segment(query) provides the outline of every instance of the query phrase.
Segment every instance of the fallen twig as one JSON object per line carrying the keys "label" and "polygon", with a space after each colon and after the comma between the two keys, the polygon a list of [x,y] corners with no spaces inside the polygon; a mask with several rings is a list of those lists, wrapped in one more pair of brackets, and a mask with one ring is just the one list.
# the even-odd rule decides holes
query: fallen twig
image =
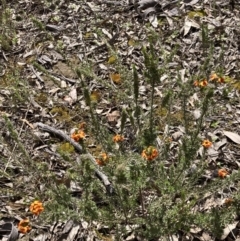
{"label": "fallen twig", "polygon": [[[80,145],[69,137],[69,136],[62,131],[55,128],[39,122],[35,124],[38,127],[42,130],[47,132],[52,133],[59,136],[70,143],[72,145],[73,145],[76,150],[82,154],[83,150],[82,146]],[[107,192],[109,195],[113,195],[114,193],[114,189],[110,181],[109,181],[107,176],[101,171],[99,169],[95,161],[95,158],[89,153],[87,153],[83,155],[88,158],[91,161],[95,168],[95,173],[97,176],[102,182],[105,187]]]}
{"label": "fallen twig", "polygon": [[39,81],[40,80],[43,84],[44,82],[44,81],[34,68],[32,65],[29,65],[29,67],[35,75]]}

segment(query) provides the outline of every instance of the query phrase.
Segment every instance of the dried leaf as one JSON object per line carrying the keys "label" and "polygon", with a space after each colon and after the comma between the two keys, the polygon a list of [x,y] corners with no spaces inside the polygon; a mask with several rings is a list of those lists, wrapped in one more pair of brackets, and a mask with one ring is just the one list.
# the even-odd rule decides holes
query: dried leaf
{"label": "dried leaf", "polygon": [[186,36],[189,32],[192,27],[199,29],[200,27],[200,25],[194,21],[189,19],[190,18],[186,17],[184,25],[184,36]]}
{"label": "dried leaf", "polygon": [[156,16],[155,15],[151,15],[150,17],[149,15],[149,20],[151,24],[154,28],[157,28],[158,26],[158,20]]}
{"label": "dried leaf", "polygon": [[76,102],[77,100],[77,92],[76,88],[73,88],[69,93],[68,95],[64,97],[64,101],[68,102],[70,105]]}
{"label": "dried leaf", "polygon": [[176,141],[180,139],[183,135],[183,132],[179,131],[178,131],[172,134],[172,136],[173,140]]}
{"label": "dried leaf", "polygon": [[234,142],[238,144],[240,144],[240,136],[238,134],[231,132],[227,131],[223,131],[224,135],[230,139]]}
{"label": "dried leaf", "polygon": [[76,225],[78,226],[73,227],[68,235],[67,239],[65,240],[75,240],[75,238],[80,228],[80,225]]}
{"label": "dried leaf", "polygon": [[224,146],[227,142],[227,141],[225,137],[224,139],[215,143],[214,144],[214,149],[217,150]]}
{"label": "dried leaf", "polygon": [[118,120],[120,116],[120,112],[116,110],[117,111],[113,111],[113,112],[108,114],[107,117],[109,122],[114,122],[118,121]]}
{"label": "dried leaf", "polygon": [[199,0],[193,0],[190,2],[185,4],[188,6],[191,6],[199,2]]}
{"label": "dried leaf", "polygon": [[226,239],[229,234],[229,233],[233,231],[233,229],[235,229],[238,223],[238,221],[236,221],[232,224],[230,224],[226,226],[228,227],[224,228],[223,233],[220,239],[221,240],[222,240]]}
{"label": "dried leaf", "polygon": [[211,241],[212,240],[212,236],[207,233],[208,232],[203,232],[202,235],[202,240],[207,241]]}

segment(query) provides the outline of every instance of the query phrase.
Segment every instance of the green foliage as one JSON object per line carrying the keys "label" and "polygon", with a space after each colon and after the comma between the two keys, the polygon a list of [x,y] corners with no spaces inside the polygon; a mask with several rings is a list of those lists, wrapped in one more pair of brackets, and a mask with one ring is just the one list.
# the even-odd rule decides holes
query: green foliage
{"label": "green foliage", "polygon": [[45,28],[42,22],[37,19],[34,17],[32,17],[32,20],[33,22],[36,26],[37,27],[41,30],[45,30]]}
{"label": "green foliage", "polygon": [[13,14],[9,8],[7,7],[6,2],[5,0],[1,0],[0,2],[2,6],[1,8],[0,21],[0,44],[1,48],[5,51],[10,51],[12,48],[14,44],[15,36],[15,30],[14,25],[12,19],[12,14]]}

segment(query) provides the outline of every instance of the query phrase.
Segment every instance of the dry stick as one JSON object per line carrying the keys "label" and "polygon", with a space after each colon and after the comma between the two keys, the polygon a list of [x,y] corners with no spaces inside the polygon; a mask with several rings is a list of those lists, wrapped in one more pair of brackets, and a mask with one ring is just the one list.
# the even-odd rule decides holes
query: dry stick
{"label": "dry stick", "polygon": [[[63,131],[55,129],[55,128],[39,122],[35,124],[37,125],[36,126],[40,128],[41,130],[52,133],[61,137],[67,141],[72,145],[73,145],[75,149],[81,153],[83,152],[83,149],[81,145],[80,145],[63,132]],[[90,161],[94,164],[95,168],[95,173],[100,180],[101,180],[105,187],[108,194],[110,195],[114,194],[114,189],[111,183],[108,179],[108,178],[104,173],[100,171],[98,166],[97,165],[94,157],[89,153],[83,155],[91,160]]]}
{"label": "dry stick", "polygon": [[44,81],[34,68],[32,65],[29,65],[30,68],[38,79],[43,83],[44,83]]}

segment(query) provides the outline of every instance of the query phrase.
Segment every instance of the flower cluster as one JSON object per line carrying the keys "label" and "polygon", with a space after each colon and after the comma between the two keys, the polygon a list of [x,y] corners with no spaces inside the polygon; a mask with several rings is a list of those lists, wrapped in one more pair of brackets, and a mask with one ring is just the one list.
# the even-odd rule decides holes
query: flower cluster
{"label": "flower cluster", "polygon": [[96,163],[100,166],[104,166],[108,163],[109,159],[109,158],[106,153],[101,153],[97,159],[96,158]]}
{"label": "flower cluster", "polygon": [[205,148],[208,148],[212,146],[212,142],[207,139],[202,142],[202,146]]}
{"label": "flower cluster", "polygon": [[43,204],[39,201],[34,201],[30,206],[30,211],[35,215],[39,215],[44,209]]}
{"label": "flower cluster", "polygon": [[214,73],[210,75],[209,80],[205,79],[204,79],[200,81],[198,80],[194,81],[193,85],[196,87],[205,87],[207,86],[209,81],[214,81],[218,83],[223,83],[225,82],[224,78],[219,76],[215,73]]}
{"label": "flower cluster", "polygon": [[18,224],[18,230],[19,232],[24,234],[28,233],[31,229],[31,226],[28,224],[30,223],[29,219],[22,219]]}
{"label": "flower cluster", "polygon": [[149,147],[143,150],[141,156],[145,159],[149,161],[151,161],[157,157],[158,156],[158,152],[156,148],[152,146],[149,146]]}
{"label": "flower cluster", "polygon": [[204,87],[208,85],[208,81],[205,79],[201,81],[196,80],[195,82],[194,80],[194,86],[195,86],[198,87],[196,86],[200,87]]}
{"label": "flower cluster", "polygon": [[85,138],[85,134],[83,130],[77,130],[79,131],[75,131],[71,136],[71,137],[74,141],[78,142],[84,139]]}
{"label": "flower cluster", "polygon": [[[24,234],[28,233],[31,229],[30,223],[29,219],[22,219],[18,224],[18,230],[19,232]],[[44,209],[42,202],[36,200],[32,204],[31,202],[30,208],[29,208],[31,212],[35,215],[39,215]]]}
{"label": "flower cluster", "polygon": [[228,174],[229,176],[229,172],[224,168],[220,169],[218,171],[218,177],[222,178],[222,179],[226,177]]}
{"label": "flower cluster", "polygon": [[224,83],[225,82],[224,78],[219,76],[215,73],[213,74],[211,74],[209,80],[212,81],[216,81],[218,83]]}
{"label": "flower cluster", "polygon": [[79,125],[78,129],[74,131],[74,132],[71,136],[72,139],[77,142],[81,141],[85,138],[86,134],[85,135],[84,129],[86,128],[86,124],[85,122],[81,122]]}
{"label": "flower cluster", "polygon": [[113,137],[113,142],[118,143],[118,142],[122,142],[124,139],[125,138],[121,135],[118,134]]}

